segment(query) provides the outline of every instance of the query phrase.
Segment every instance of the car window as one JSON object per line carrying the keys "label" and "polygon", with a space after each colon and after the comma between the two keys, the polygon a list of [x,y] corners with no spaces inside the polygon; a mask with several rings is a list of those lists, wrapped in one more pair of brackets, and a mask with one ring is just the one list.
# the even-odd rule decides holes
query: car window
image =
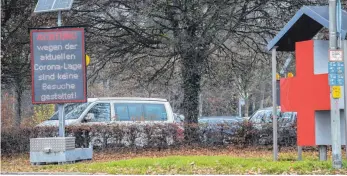
{"label": "car window", "polygon": [[128,105],[128,110],[129,116],[131,120],[135,120],[138,121],[143,119],[143,115],[142,106],[141,104],[128,104],[127,107]]}
{"label": "car window", "polygon": [[272,121],[272,111],[265,111],[265,115],[263,119],[262,120],[263,123],[271,123]]}
{"label": "car window", "polygon": [[154,121],[163,121],[167,120],[167,116],[165,108],[166,107],[162,104],[144,104],[144,114],[145,120]]}
{"label": "car window", "polygon": [[111,114],[109,113],[111,112],[110,107],[110,103],[99,103],[95,105],[87,112],[89,113],[93,113],[94,115],[94,119],[92,119],[92,122],[106,122],[110,121]]}
{"label": "car window", "polygon": [[117,120],[122,121],[129,121],[130,119],[128,111],[128,107],[127,104],[115,104],[116,118]]}
{"label": "car window", "polygon": [[[77,104],[73,104],[66,106],[68,107],[64,107],[64,119],[67,120],[72,119],[76,119],[80,117],[80,116],[88,106],[91,103],[75,103]],[[57,120],[59,119],[58,114],[58,112],[56,112],[51,118],[50,120]]]}
{"label": "car window", "polygon": [[[272,113],[273,115],[272,109],[267,109],[263,110],[259,110],[254,113],[249,120],[254,123],[272,123],[273,118]],[[277,117],[280,117],[281,113],[279,109],[277,109]]]}
{"label": "car window", "polygon": [[141,120],[141,119],[143,116],[142,104],[138,103],[117,103],[116,105],[115,103],[116,119],[119,121],[136,121]]}
{"label": "car window", "polygon": [[294,114],[291,112],[286,112],[282,113],[282,115],[280,119],[280,122],[287,123],[292,122],[292,121],[294,117],[293,118]]}
{"label": "car window", "polygon": [[253,123],[261,123],[264,116],[264,111],[258,111],[251,117],[250,121]]}
{"label": "car window", "polygon": [[71,112],[71,111],[83,103],[75,103],[73,104],[69,104],[64,107],[64,112],[67,113]]}
{"label": "car window", "polygon": [[[64,116],[67,117],[65,116],[77,107],[83,104],[84,103],[75,103],[71,104],[68,104],[64,106]],[[49,120],[59,120],[58,111],[56,111]]]}
{"label": "car window", "polygon": [[163,121],[167,120],[167,115],[166,110],[164,104],[155,104],[135,103],[116,103],[115,105],[114,103],[116,114],[116,119],[119,121],[139,121],[143,120],[150,121]]}

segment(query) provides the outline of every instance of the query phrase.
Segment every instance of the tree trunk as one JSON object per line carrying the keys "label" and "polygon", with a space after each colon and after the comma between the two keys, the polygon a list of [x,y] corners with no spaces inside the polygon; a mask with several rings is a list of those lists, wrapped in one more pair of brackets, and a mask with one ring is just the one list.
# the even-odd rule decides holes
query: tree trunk
{"label": "tree trunk", "polygon": [[[201,86],[200,83],[202,75],[201,66],[202,62],[199,62],[199,57],[184,57],[183,60],[182,70],[183,80],[183,93],[184,95],[182,107],[185,118],[184,121],[184,127],[185,139],[188,143],[188,144],[197,142],[199,141],[198,128],[199,103],[199,95]],[[189,56],[194,56],[193,54]]]}

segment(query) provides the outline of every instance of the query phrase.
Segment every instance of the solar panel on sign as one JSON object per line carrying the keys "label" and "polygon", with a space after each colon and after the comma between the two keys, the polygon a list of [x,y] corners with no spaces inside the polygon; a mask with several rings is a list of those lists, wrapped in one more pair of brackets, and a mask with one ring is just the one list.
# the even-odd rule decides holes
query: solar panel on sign
{"label": "solar panel on sign", "polygon": [[71,9],[73,0],[56,0],[53,6],[53,9],[60,9],[69,10]]}
{"label": "solar panel on sign", "polygon": [[48,11],[52,8],[54,1],[55,0],[39,0],[34,11],[35,12],[39,12]]}
{"label": "solar panel on sign", "polygon": [[38,2],[34,11],[35,13],[46,12],[57,11],[66,10],[70,10],[72,6],[73,0],[38,0]]}

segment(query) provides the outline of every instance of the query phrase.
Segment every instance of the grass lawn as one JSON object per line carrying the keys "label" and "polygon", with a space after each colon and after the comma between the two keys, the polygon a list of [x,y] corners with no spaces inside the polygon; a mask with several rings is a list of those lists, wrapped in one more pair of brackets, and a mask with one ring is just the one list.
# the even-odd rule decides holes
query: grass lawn
{"label": "grass lawn", "polygon": [[75,172],[92,173],[119,174],[332,174],[347,175],[347,160],[344,159],[343,163],[344,169],[336,170],[331,169],[331,159],[324,162],[319,162],[316,152],[304,152],[304,161],[296,161],[296,153],[292,151],[280,153],[280,161],[276,162],[272,161],[271,151],[247,151],[239,150],[232,153],[223,153],[223,151],[207,152],[202,152],[197,155],[191,152],[178,154],[180,152],[168,153],[165,155],[157,155],[155,152],[150,154],[135,154],[129,158],[116,158],[116,154],[101,157],[101,154],[96,154],[95,159],[74,164],[64,165],[53,165],[31,166],[27,162],[25,167],[18,164],[24,160],[28,161],[27,155],[22,158],[15,158],[2,160],[2,172],[9,172]]}
{"label": "grass lawn", "polygon": [[[80,163],[72,165],[56,166],[58,165],[40,166],[40,172],[53,171],[74,172],[95,173],[99,173],[101,172],[111,174],[343,174],[343,175],[347,174],[347,169],[343,169],[338,171],[331,170],[331,162],[307,161],[302,161],[298,162],[288,161],[273,162],[271,159],[251,158],[241,158],[226,156],[168,156],[170,157],[154,158],[138,158],[127,160],[116,161],[96,163]],[[347,166],[347,161],[344,161],[344,166]]]}

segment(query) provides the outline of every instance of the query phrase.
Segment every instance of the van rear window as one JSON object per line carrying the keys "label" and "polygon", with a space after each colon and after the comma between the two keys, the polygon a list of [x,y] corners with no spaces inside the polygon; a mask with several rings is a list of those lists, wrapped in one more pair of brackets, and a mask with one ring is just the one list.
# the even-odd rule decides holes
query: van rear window
{"label": "van rear window", "polygon": [[115,103],[116,119],[118,121],[166,121],[167,119],[167,115],[166,110],[164,104],[160,104],[132,103]]}

